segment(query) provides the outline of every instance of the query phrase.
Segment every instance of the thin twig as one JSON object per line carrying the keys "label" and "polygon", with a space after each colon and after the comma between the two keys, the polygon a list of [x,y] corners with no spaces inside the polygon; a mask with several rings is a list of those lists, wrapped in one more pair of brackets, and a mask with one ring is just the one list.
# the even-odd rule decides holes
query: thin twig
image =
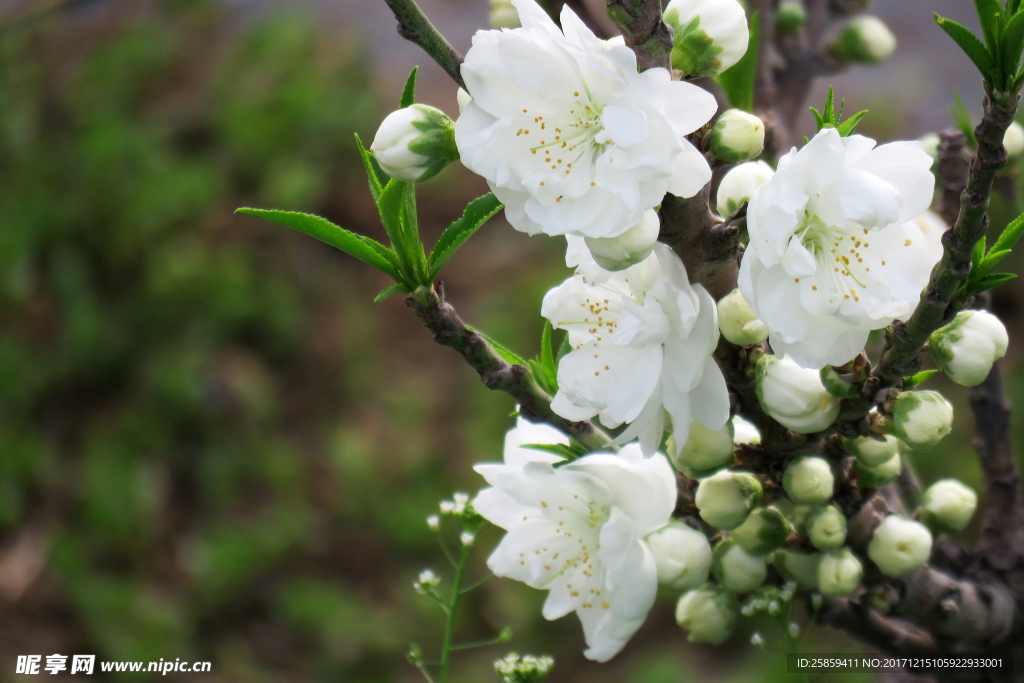
{"label": "thin twig", "polygon": [[662,9],[660,0],[607,0],[607,11],[610,18],[622,32],[626,43],[636,54],[638,70],[642,71],[656,67],[671,69],[671,53],[673,46],[673,30],[662,20]]}
{"label": "thin twig", "polygon": [[420,46],[460,87],[466,88],[460,69],[464,58],[436,29],[413,0],[385,0],[398,22],[398,33],[404,38]]}

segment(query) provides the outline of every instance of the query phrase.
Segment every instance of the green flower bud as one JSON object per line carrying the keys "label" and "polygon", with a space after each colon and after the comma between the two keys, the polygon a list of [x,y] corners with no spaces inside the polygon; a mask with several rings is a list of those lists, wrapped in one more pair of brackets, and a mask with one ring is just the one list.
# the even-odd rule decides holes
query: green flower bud
{"label": "green flower bud", "polygon": [[718,302],[718,308],[719,326],[722,334],[729,342],[742,346],[762,343],[768,337],[768,331],[766,325],[756,317],[743,297],[739,289],[735,289]]}
{"label": "green flower bud", "polygon": [[688,632],[688,641],[692,643],[706,643],[718,645],[726,641],[732,633],[739,611],[738,601],[732,593],[714,586],[706,586],[701,588],[688,591],[682,595],[677,604],[675,618],[680,627]]}
{"label": "green flower bud", "polygon": [[834,550],[842,547],[846,540],[847,522],[845,517],[836,505],[829,505],[816,509],[808,518],[806,526],[808,538],[816,548],[823,551]]}
{"label": "green flower bud", "polygon": [[781,359],[772,355],[766,355],[759,360],[756,367],[756,390],[759,401],[767,413],[784,426],[798,433],[809,434],[826,429],[838,416],[841,402],[829,393],[822,384],[818,370],[804,369],[788,358]]}
{"label": "green flower bud", "polygon": [[509,0],[491,0],[490,4],[489,23],[492,29],[510,28],[511,29],[521,27],[521,22],[517,11]]}
{"label": "green flower bud", "polygon": [[1020,156],[1024,151],[1024,127],[1015,121],[1010,124],[1004,136],[1003,144],[1009,158],[1014,158]]}
{"label": "green flower bud", "polygon": [[977,507],[977,496],[975,492],[955,479],[945,479],[932,484],[924,493],[919,513],[921,520],[935,532],[944,533],[955,533],[963,530],[969,523]]}
{"label": "green flower bud", "polygon": [[831,48],[832,54],[840,60],[864,64],[878,64],[886,60],[896,48],[896,37],[882,20],[870,15],[860,15],[849,20]]}
{"label": "green flower bud", "polygon": [[726,470],[717,473],[700,481],[695,497],[695,503],[699,510],[701,518],[710,525],[720,529],[731,530],[742,524],[753,509],[760,504],[763,493],[760,481],[748,472]]}
{"label": "green flower bud", "polygon": [[453,161],[459,159],[459,153],[455,143],[454,122],[445,114],[436,108],[420,104],[415,104],[390,113],[380,125],[371,147],[371,151],[386,174],[404,182],[417,182],[431,178]]}
{"label": "green flower bud", "polygon": [[649,209],[643,213],[642,221],[616,237],[604,238],[585,237],[585,242],[591,255],[600,267],[609,271],[620,271],[642,262],[652,254],[660,232],[660,221],[657,211]]}
{"label": "green flower bud", "polygon": [[731,109],[724,112],[715,123],[711,131],[710,148],[715,157],[721,161],[733,163],[749,160],[759,155],[763,151],[765,133],[764,124],[760,118],[738,109]]}
{"label": "green flower bud", "polygon": [[747,51],[749,35],[745,10],[736,0],[672,0],[665,8],[663,19],[673,30],[673,48],[671,54],[672,67],[688,77],[715,76],[738,62]]}
{"label": "green flower bud", "polygon": [[731,538],[726,538],[718,543],[714,548],[711,569],[712,574],[724,588],[736,593],[747,593],[759,587],[765,580],[767,576],[767,565],[761,557],[748,553]]}
{"label": "green flower bud", "polygon": [[520,658],[516,653],[510,653],[505,657],[494,662],[495,671],[502,677],[502,683],[543,683],[553,667],[554,659],[549,656],[543,656],[525,655]]}
{"label": "green flower bud", "polygon": [[895,455],[889,460],[879,465],[872,467],[868,467],[858,460],[854,461],[854,468],[860,485],[869,488],[877,488],[895,481],[901,471],[902,465],[900,455]]}
{"label": "green flower bud", "polygon": [[932,359],[954,381],[964,386],[976,386],[986,379],[994,363],[1005,355],[1009,341],[1006,328],[996,316],[981,310],[969,310],[959,312],[950,324],[934,332],[930,338]]}
{"label": "green flower bud", "polygon": [[782,513],[774,507],[765,507],[754,510],[740,526],[730,532],[729,537],[748,553],[759,557],[764,556],[780,548],[792,531],[792,526]]}
{"label": "green flower bud", "polygon": [[677,469],[694,472],[708,471],[728,464],[733,458],[734,447],[732,422],[727,422],[722,429],[711,431],[698,421],[692,420],[690,426],[688,439],[679,450],[669,449],[671,458]]}
{"label": "green flower bud", "polygon": [[875,530],[867,550],[868,557],[875,563],[884,574],[897,578],[901,577],[926,565],[932,549],[932,536],[926,527],[921,523],[894,515],[890,515],[883,520]]}
{"label": "green flower bud", "polygon": [[902,392],[897,398],[893,407],[893,434],[914,450],[928,450],[937,445],[952,430],[953,407],[942,395],[934,391]]}
{"label": "green flower bud", "polygon": [[706,536],[681,522],[676,521],[647,536],[646,541],[655,559],[660,584],[678,590],[685,590],[701,586],[707,581],[712,559],[712,551]]}
{"label": "green flower bud", "polygon": [[844,548],[826,553],[821,557],[818,570],[818,590],[827,597],[846,597],[853,594],[861,582],[863,575],[862,562],[848,549]]}
{"label": "green flower bud", "polygon": [[818,583],[818,568],[821,556],[818,552],[812,554],[784,549],[776,552],[773,558],[773,565],[785,580],[796,583],[799,588],[805,590],[816,590]]}
{"label": "green flower bud", "polygon": [[771,179],[775,172],[765,161],[751,161],[734,166],[724,175],[718,187],[716,198],[717,210],[720,216],[727,218],[736,212],[742,205],[750,200],[757,188]]}
{"label": "green flower bud", "polygon": [[804,456],[791,461],[786,467],[783,477],[783,485],[787,494],[792,501],[799,504],[817,504],[825,502],[832,497],[834,484],[834,477],[829,463],[820,457]]}
{"label": "green flower bud", "polygon": [[776,30],[781,34],[791,34],[796,32],[806,24],[807,14],[802,2],[798,0],[783,0],[779,5],[776,17]]}
{"label": "green flower bud", "polygon": [[812,515],[820,509],[820,505],[797,505],[793,506],[790,516],[794,528],[798,533],[806,535],[806,525]]}
{"label": "green flower bud", "polygon": [[898,438],[887,434],[883,440],[869,436],[858,437],[853,439],[845,439],[844,444],[847,450],[856,457],[857,461],[868,467],[873,467],[881,465],[889,461],[898,454]]}

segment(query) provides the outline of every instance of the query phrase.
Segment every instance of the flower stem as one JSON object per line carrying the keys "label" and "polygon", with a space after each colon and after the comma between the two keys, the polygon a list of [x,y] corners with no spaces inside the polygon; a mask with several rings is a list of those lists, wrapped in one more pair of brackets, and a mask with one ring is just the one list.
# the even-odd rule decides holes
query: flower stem
{"label": "flower stem", "polygon": [[443,636],[438,679],[439,683],[446,683],[450,657],[453,650],[452,643],[454,628],[454,623],[457,607],[462,594],[461,585],[472,547],[471,545],[462,545],[459,560],[455,567],[455,572],[451,594],[451,598],[448,604],[446,623]]}
{"label": "flower stem", "polygon": [[413,0],[385,0],[399,24],[398,31],[402,37],[420,46],[460,87],[465,88],[460,68],[464,58],[436,29]]}

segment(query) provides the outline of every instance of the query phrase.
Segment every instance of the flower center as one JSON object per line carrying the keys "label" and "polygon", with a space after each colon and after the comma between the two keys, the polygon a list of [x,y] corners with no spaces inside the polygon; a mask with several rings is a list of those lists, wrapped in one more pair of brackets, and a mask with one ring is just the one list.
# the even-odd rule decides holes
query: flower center
{"label": "flower center", "polygon": [[[828,293],[842,295],[844,300],[860,301],[860,296],[867,290],[873,279],[870,275],[872,265],[879,267],[877,260],[870,252],[870,230],[857,226],[845,228],[828,225],[817,216],[807,211],[804,226],[798,230],[795,236],[813,256],[817,264],[816,282],[823,282]],[[886,261],[881,259],[880,266],[885,267]],[[819,286],[815,284],[811,288],[816,292]]]}
{"label": "flower center", "polygon": [[532,115],[528,109],[523,109],[525,124],[515,133],[528,147],[531,157],[537,162],[538,169],[547,178],[539,184],[543,186],[552,181],[558,185],[572,175],[575,163],[578,167],[581,161],[589,164],[610,141],[601,124],[601,106],[595,103],[584,82],[583,92],[573,91],[572,102],[566,109],[552,113]]}

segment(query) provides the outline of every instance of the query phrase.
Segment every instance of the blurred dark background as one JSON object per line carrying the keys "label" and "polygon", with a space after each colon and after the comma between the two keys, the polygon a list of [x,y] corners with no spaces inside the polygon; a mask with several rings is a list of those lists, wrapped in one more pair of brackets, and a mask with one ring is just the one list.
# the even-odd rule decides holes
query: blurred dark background
{"label": "blurred dark background", "polygon": [[[437,347],[398,296],[376,305],[371,299],[387,282],[382,274],[313,240],[232,212],[243,205],[316,212],[354,231],[383,238],[355,149],[353,132],[368,144],[413,64],[422,64],[420,99],[455,113],[454,88],[428,59],[398,37],[383,0],[0,0],[0,681],[13,681],[17,655],[93,653],[106,660],[208,659],[212,674],[169,675],[182,681],[421,681],[403,655],[414,640],[432,657],[440,641],[441,614],[411,587],[420,569],[445,563],[424,521],[453,490],[474,491],[483,483],[470,469],[474,461],[498,459],[513,402],[484,388],[452,351]],[[574,616],[550,624],[539,617],[544,594],[498,579],[469,595],[458,625],[459,640],[485,638],[511,624],[513,643],[455,656],[454,683],[496,680],[490,662],[512,649],[557,657],[552,682],[788,681],[783,654],[756,650],[746,643],[755,627],[781,648],[774,625],[744,623],[731,643],[719,648],[688,645],[672,619],[673,596],[666,594],[626,651],[607,666],[582,660],[582,634]],[[832,81],[853,110],[872,109],[861,130],[882,140],[915,136],[951,124],[952,89],[961,90],[972,112],[980,111],[980,81],[930,18],[935,10],[972,24],[970,2],[879,0],[875,9],[897,33],[901,47],[888,65],[841,74]],[[565,277],[562,241],[518,235],[499,216],[479,232],[442,272],[449,297],[467,320],[526,356],[538,351],[542,293]],[[420,187],[421,227],[428,246],[485,185],[462,168],[452,168]],[[978,486],[965,390],[934,380],[958,405],[958,431],[938,449],[915,460],[924,481],[952,475]],[[488,21],[486,0],[429,0],[422,5],[459,48]],[[1013,365],[1019,355],[1021,287],[1013,283],[996,293],[995,306],[1011,327],[1010,397],[1018,401],[1024,387]],[[807,652],[862,651],[841,635],[821,630],[802,645]],[[994,208],[996,230],[1014,213],[1013,191]],[[485,533],[471,573],[481,577],[487,551],[499,536]],[[96,679],[146,679],[146,674],[97,674]],[[868,680],[863,674],[822,680]]]}

